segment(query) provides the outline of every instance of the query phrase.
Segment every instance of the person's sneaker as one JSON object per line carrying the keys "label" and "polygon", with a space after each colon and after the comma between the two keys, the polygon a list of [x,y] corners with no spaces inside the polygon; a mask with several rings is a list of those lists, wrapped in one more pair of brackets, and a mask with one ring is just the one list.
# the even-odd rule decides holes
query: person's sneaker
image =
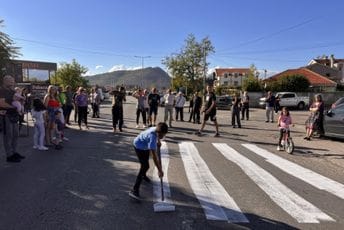
{"label": "person's sneaker", "polygon": [[139,125],[136,125],[135,128],[139,128]]}
{"label": "person's sneaker", "polygon": [[196,131],[195,134],[199,136],[203,135],[202,134],[200,131]]}
{"label": "person's sneaker", "polygon": [[145,176],[144,175],[143,180],[147,182],[147,183],[151,183],[151,179],[149,177]]}
{"label": "person's sneaker", "polygon": [[34,149],[38,149],[38,146],[34,145],[33,148]]}
{"label": "person's sneaker", "polygon": [[264,122],[268,123],[270,121],[267,120]]}
{"label": "person's sneaker", "polygon": [[123,129],[121,128],[118,129],[120,130],[118,131],[123,132]]}
{"label": "person's sneaker", "polygon": [[284,140],[281,140],[281,145],[284,146]]}
{"label": "person's sneaker", "polygon": [[143,125],[143,128],[147,128],[147,126],[145,125]]}
{"label": "person's sneaker", "polygon": [[281,148],[278,144],[277,149],[277,151],[281,151]]}
{"label": "person's sneaker", "polygon": [[273,119],[272,121],[271,119],[271,123],[274,123]]}
{"label": "person's sneaker", "polygon": [[217,133],[213,136],[215,137],[219,137],[220,135],[221,134]]}
{"label": "person's sneaker", "polygon": [[129,194],[130,197],[136,199],[136,200],[140,200],[141,199],[138,192],[136,191],[130,191]]}
{"label": "person's sneaker", "polygon": [[21,159],[25,159],[25,156],[18,154],[20,153],[14,152],[13,156],[21,160]]}
{"label": "person's sneaker", "polygon": [[15,163],[19,163],[21,160],[13,155],[9,157],[7,157],[6,161],[8,162]]}
{"label": "person's sneaker", "polygon": [[65,137],[63,137],[64,142],[65,141],[69,141],[69,138]]}
{"label": "person's sneaker", "polygon": [[43,146],[42,146],[38,148],[38,150],[45,151],[46,151],[50,148]]}

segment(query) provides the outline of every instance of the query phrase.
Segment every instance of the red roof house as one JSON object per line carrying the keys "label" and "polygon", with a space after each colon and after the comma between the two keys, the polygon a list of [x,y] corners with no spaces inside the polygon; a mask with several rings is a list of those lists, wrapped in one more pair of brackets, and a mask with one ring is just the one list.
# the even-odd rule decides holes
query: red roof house
{"label": "red roof house", "polygon": [[265,80],[268,81],[274,81],[286,76],[297,75],[301,75],[305,77],[309,80],[310,84],[310,88],[311,87],[315,89],[319,89],[322,91],[335,91],[337,84],[337,83],[325,77],[306,68],[302,67],[303,68],[293,69],[289,69],[280,73],[277,74]]}

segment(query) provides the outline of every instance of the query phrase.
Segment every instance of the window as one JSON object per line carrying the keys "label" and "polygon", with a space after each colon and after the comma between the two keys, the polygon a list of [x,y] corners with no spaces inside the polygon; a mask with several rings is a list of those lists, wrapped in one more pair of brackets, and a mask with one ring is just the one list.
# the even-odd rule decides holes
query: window
{"label": "window", "polygon": [[238,86],[238,81],[234,81],[234,86]]}
{"label": "window", "polygon": [[224,81],[223,84],[224,85],[228,85],[228,81]]}
{"label": "window", "polygon": [[293,94],[285,94],[281,97],[284,98],[293,98],[296,96]]}

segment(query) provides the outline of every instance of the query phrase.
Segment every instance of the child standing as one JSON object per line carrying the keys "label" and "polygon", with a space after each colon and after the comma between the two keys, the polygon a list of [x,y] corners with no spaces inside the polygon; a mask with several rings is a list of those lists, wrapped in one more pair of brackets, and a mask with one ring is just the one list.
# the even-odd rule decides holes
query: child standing
{"label": "child standing", "polygon": [[46,109],[43,103],[40,99],[36,98],[33,102],[33,110],[31,111],[32,115],[32,117],[34,120],[34,144],[33,148],[36,149],[44,151],[48,150],[48,148],[44,146],[45,132],[45,116],[46,116],[45,112]]}
{"label": "child standing", "polygon": [[156,127],[152,127],[142,132],[135,138],[133,143],[135,151],[139,160],[141,166],[138,174],[136,180],[133,190],[129,192],[129,196],[135,199],[139,200],[140,198],[139,191],[140,185],[143,179],[148,182],[151,180],[146,176],[146,172],[148,171],[149,167],[149,155],[151,154],[153,158],[154,163],[158,170],[158,174],[161,179],[163,177],[163,173],[162,169],[161,164],[157,155],[157,150],[160,149],[161,144],[160,141],[168,132],[168,127],[166,123],[159,122]]}
{"label": "child standing", "polygon": [[292,125],[292,119],[290,115],[289,110],[285,107],[283,107],[280,115],[278,119],[278,125],[280,133],[278,145],[277,150],[280,151],[282,147],[283,147],[281,143],[284,134],[286,131],[289,137],[290,135],[290,133],[289,126]]}

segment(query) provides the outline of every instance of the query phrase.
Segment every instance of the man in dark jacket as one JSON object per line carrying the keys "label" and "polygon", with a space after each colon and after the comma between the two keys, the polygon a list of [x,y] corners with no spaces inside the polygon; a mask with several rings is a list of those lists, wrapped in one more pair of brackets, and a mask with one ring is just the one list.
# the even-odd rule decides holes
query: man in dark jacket
{"label": "man in dark jacket", "polygon": [[193,107],[192,112],[193,110],[193,117],[192,115],[193,121],[193,123],[197,123],[200,124],[200,112],[202,105],[202,99],[199,95],[199,91],[198,91],[196,92],[195,93],[193,99]]}

